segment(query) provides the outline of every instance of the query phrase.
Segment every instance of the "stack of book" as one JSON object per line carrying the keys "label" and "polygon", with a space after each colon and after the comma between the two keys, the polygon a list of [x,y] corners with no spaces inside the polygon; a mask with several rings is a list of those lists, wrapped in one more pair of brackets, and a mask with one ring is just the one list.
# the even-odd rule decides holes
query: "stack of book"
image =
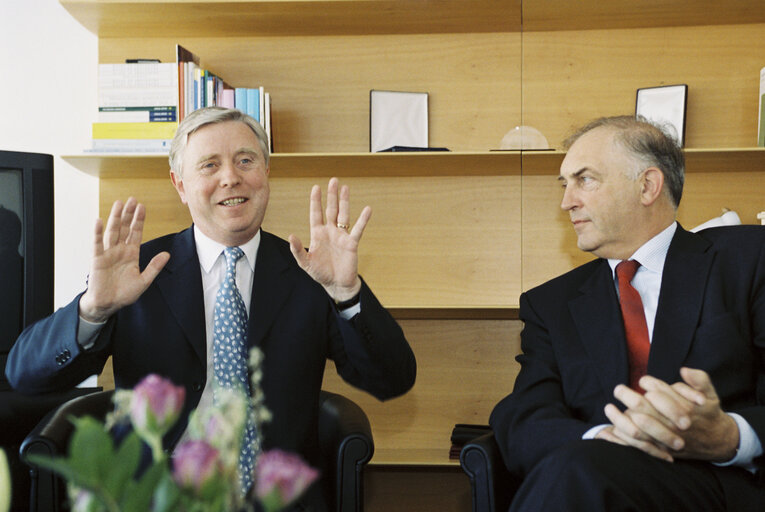
{"label": "stack of book", "polygon": [[93,151],[119,152],[126,151],[155,152],[167,152],[178,123],[178,78],[177,67],[174,63],[143,62],[139,63],[100,64],[98,72],[98,120],[92,124]]}
{"label": "stack of book", "polygon": [[176,44],[176,63],[162,63],[153,60],[99,65],[98,84],[98,119],[92,126],[92,152],[151,152],[167,153],[179,123],[186,115],[202,107],[219,106],[238,109],[252,116],[265,128],[271,146],[271,125],[270,96],[263,87],[251,88],[234,88],[216,74],[201,67],[197,55]]}

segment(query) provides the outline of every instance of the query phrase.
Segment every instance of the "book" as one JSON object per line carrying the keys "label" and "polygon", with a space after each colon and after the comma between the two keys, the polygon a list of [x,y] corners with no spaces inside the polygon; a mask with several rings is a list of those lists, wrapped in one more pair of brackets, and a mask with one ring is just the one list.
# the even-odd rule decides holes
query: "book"
{"label": "book", "polygon": [[260,105],[261,101],[260,96],[260,89],[248,88],[246,91],[247,98],[246,101],[246,108],[245,112],[259,122],[261,122],[260,109]]}
{"label": "book", "polygon": [[92,139],[172,139],[178,126],[178,122],[133,122],[125,123],[117,122],[113,123],[95,122],[92,125]]}
{"label": "book", "polygon": [[757,145],[761,147],[765,147],[765,67],[763,67],[760,72],[759,102],[758,131],[758,138]]}
{"label": "book", "polygon": [[178,76],[178,88],[176,91],[176,102],[179,106],[178,121],[182,120],[185,115],[189,112],[193,98],[193,82],[194,70],[200,63],[199,57],[180,45],[176,44],[176,72]]}
{"label": "book", "polygon": [[175,107],[177,103],[178,78],[173,63],[133,63],[99,64],[98,71],[98,107]]}
{"label": "book", "polygon": [[168,153],[172,139],[93,139],[92,144],[92,148],[85,151],[90,152],[147,152]]}
{"label": "book", "polygon": [[264,117],[265,121],[264,127],[268,140],[268,144],[269,152],[273,153],[273,140],[271,130],[272,125],[271,122],[271,98],[270,93],[264,92],[265,113]]}
{"label": "book", "polygon": [[239,87],[234,90],[235,99],[234,97],[234,108],[235,108],[245,113],[247,112],[247,88],[239,88]]}
{"label": "book", "polygon": [[148,106],[144,107],[99,107],[98,122],[172,122],[177,121],[177,106],[161,106],[151,107]]}

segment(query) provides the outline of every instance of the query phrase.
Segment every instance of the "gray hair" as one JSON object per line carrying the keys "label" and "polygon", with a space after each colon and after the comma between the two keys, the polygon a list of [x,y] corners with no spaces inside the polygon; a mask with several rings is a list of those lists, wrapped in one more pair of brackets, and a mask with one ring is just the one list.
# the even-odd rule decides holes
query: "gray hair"
{"label": "gray hair", "polygon": [[182,178],[182,161],[188,137],[204,126],[231,121],[237,121],[246,124],[255,134],[262,150],[266,166],[269,164],[270,156],[268,138],[261,124],[250,116],[238,110],[219,107],[205,107],[194,111],[186,116],[180,124],[171,143],[169,154],[169,162],[171,170]]}
{"label": "gray hair", "polygon": [[678,207],[681,199],[684,183],[685,161],[683,152],[675,138],[669,135],[669,131],[658,125],[649,121],[641,116],[616,116],[612,117],[603,117],[592,121],[578,130],[565,140],[563,144],[565,149],[569,149],[582,135],[594,129],[602,127],[615,131],[615,139],[643,165],[640,169],[636,169],[635,176],[647,167],[654,166],[662,171],[665,181],[665,190],[674,207]]}

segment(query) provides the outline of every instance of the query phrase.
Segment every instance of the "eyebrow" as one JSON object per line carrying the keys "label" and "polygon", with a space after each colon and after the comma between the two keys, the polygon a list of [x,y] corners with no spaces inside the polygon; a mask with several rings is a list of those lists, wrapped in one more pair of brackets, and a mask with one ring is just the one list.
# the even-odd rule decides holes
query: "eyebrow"
{"label": "eyebrow", "polygon": [[[585,172],[589,170],[593,170],[589,167],[582,167],[571,175],[571,178],[575,178],[579,176]],[[560,182],[565,180],[568,179],[561,175],[559,175],[556,179]]]}
{"label": "eyebrow", "polygon": [[[237,156],[243,154],[253,155],[257,156],[261,154],[255,149],[250,147],[244,147],[236,150],[233,155]],[[212,159],[220,158],[220,153],[212,153],[210,154],[202,155],[196,162],[197,165]]]}

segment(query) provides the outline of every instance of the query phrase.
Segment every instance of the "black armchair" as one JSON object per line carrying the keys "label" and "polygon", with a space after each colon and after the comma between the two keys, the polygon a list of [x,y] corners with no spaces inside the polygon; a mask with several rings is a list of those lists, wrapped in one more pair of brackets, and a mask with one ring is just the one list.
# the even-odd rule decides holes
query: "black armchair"
{"label": "black armchair", "polygon": [[[324,479],[326,495],[330,501],[331,510],[339,512],[357,512],[363,510],[363,468],[372,456],[374,449],[370,424],[364,411],[355,403],[342,395],[322,391],[320,399],[319,426],[319,440],[324,461],[323,474],[336,476]],[[28,462],[27,454],[40,454],[55,456],[67,453],[69,439],[73,431],[73,424],[67,419],[72,416],[90,415],[102,419],[112,408],[112,391],[105,391],[71,400],[46,416],[25,439],[20,448],[21,458],[29,465],[32,482],[30,508],[32,512],[60,511],[66,498],[64,482],[53,474]]]}
{"label": "black armchair", "polygon": [[[65,402],[83,394],[95,392],[99,388],[77,388],[61,392],[32,395],[28,395],[10,390],[4,390],[0,391],[0,445],[6,453],[9,462],[12,484],[12,493],[11,512],[27,512],[29,508],[30,481],[28,467],[19,459],[19,452],[20,446],[28,433],[45,415]],[[2,387],[2,377],[0,377],[0,390]]]}
{"label": "black armchair", "polygon": [[509,508],[512,499],[520,484],[520,478],[509,471],[504,463],[493,433],[491,432],[466,443],[460,454],[460,463],[463,470],[468,476],[471,484],[471,499],[473,512],[492,512],[499,511],[506,512]]}

